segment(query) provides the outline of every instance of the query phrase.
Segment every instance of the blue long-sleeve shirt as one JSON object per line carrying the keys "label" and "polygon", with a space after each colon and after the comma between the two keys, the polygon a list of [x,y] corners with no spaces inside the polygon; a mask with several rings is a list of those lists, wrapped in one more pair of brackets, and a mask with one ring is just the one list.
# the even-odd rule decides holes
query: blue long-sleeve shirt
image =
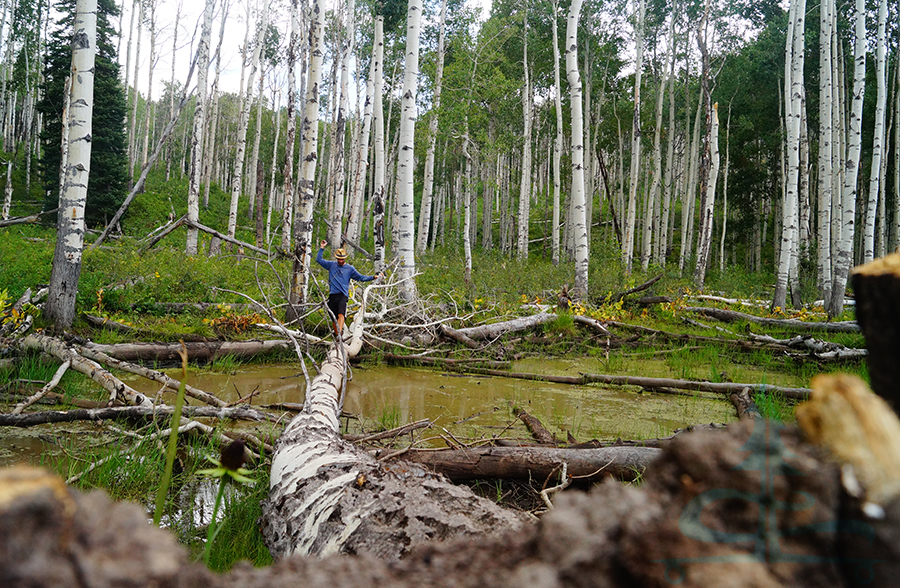
{"label": "blue long-sleeve shirt", "polygon": [[346,263],[341,266],[335,261],[329,260],[325,260],[323,256],[324,249],[319,248],[316,259],[317,263],[330,272],[328,280],[330,294],[340,293],[349,297],[349,288],[350,280],[354,279],[361,282],[366,282],[374,280],[376,276],[370,276],[361,274],[351,265]]}

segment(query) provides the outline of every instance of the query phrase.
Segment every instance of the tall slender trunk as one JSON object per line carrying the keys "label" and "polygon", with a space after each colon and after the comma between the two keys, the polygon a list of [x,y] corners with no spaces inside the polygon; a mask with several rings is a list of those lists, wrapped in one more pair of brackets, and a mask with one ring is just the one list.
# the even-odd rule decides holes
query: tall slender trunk
{"label": "tall slender trunk", "polygon": [[259,159],[262,131],[262,116],[266,101],[264,97],[265,63],[261,61],[260,70],[259,83],[258,87],[259,91],[256,107],[255,131],[253,145],[249,162],[248,187],[247,192],[249,195],[248,219],[252,219],[254,214],[254,195],[258,192],[257,187],[259,174],[257,170]]}
{"label": "tall slender trunk", "polygon": [[138,0],[139,7],[137,29],[137,40],[135,52],[134,74],[133,79],[132,110],[130,116],[128,153],[129,157],[128,180],[129,190],[133,184],[134,167],[136,157],[138,138],[138,121],[137,116],[139,100],[140,101],[139,82],[142,31],[145,18],[145,0]]}
{"label": "tall slender trunk", "polygon": [[374,79],[375,60],[371,59],[366,87],[367,89],[364,108],[362,129],[359,136],[358,147],[356,154],[355,172],[351,182],[351,195],[349,209],[349,215],[347,231],[349,238],[355,241],[359,240],[363,224],[364,196],[366,184],[366,172],[368,168],[369,143],[374,113],[374,90],[375,86]]}
{"label": "tall slender trunk", "polygon": [[528,258],[528,250],[530,219],[530,204],[532,191],[531,180],[532,156],[533,96],[529,73],[528,48],[528,23],[526,10],[523,25],[523,56],[524,82],[522,98],[524,129],[524,135],[519,203],[517,241],[517,256],[520,261]]}
{"label": "tall slender trunk", "polygon": [[831,300],[831,206],[833,195],[832,165],[834,142],[834,122],[831,51],[832,24],[834,7],[834,0],[822,0],[819,19],[819,174],[818,257],[817,261],[819,294],[823,296],[823,300]]}
{"label": "tall slender trunk", "polygon": [[866,8],[864,0],[856,0],[854,72],[852,102],[849,123],[844,175],[842,190],[842,205],[841,236],[835,257],[834,282],[831,302],[826,309],[830,317],[839,316],[843,311],[844,299],[849,272],[852,262],[856,210],[857,186],[861,148],[862,116],[865,82],[866,56]]}
{"label": "tall slender trunk", "polygon": [[[676,15],[673,11],[670,21],[669,31],[670,43],[669,84],[669,103],[667,145],[665,176],[663,187],[662,218],[659,228],[659,236],[657,240],[657,249],[656,262],[661,265],[665,265],[670,236],[669,228],[670,208],[675,187],[673,182],[675,163],[676,120],[675,115],[675,62],[677,57],[675,29]],[[674,214],[671,218],[674,222]]]}
{"label": "tall slender trunk", "polygon": [[866,264],[874,259],[875,251],[876,209],[878,209],[881,184],[882,164],[885,148],[885,128],[887,93],[886,66],[886,36],[887,0],[880,0],[878,14],[878,25],[876,49],[876,81],[877,93],[871,167],[870,171],[868,201],[865,220],[864,260]]}
{"label": "tall slender trunk", "polygon": [[[202,169],[203,137],[205,126],[205,109],[209,60],[209,47],[214,9],[216,0],[206,0],[200,39],[198,49],[198,73],[197,94],[191,139],[191,161],[188,200],[188,219],[195,223],[199,222],[199,200],[200,177]],[[190,225],[187,231],[186,254],[191,255],[196,255],[198,251],[198,230]]]}
{"label": "tall slender trunk", "polygon": [[385,230],[384,226],[385,192],[385,125],[382,95],[383,94],[384,38],[383,30],[384,14],[375,14],[375,33],[373,46],[374,74],[374,117],[373,121],[375,125],[374,142],[373,209],[373,228],[375,260],[375,270],[381,272],[385,267]]}
{"label": "tall slender trunk", "polygon": [[87,196],[91,159],[92,114],[94,101],[94,67],[97,33],[96,20],[97,0],[77,0],[72,50],[70,107],[68,111],[69,150],[60,194],[56,244],[52,266],[46,310],[47,318],[60,330],[69,328],[74,320],[76,298],[80,274],[85,230],[84,213]]}
{"label": "tall slender trunk", "polygon": [[268,196],[266,216],[265,235],[265,240],[268,249],[271,239],[271,226],[273,213],[278,209],[284,209],[284,202],[278,199],[275,185],[277,164],[278,147],[280,138],[281,124],[280,91],[273,101],[273,111],[275,132],[275,136],[272,145],[272,159],[270,167],[270,184],[268,190]]}
{"label": "tall slender trunk", "polygon": [[633,94],[634,98],[631,143],[631,162],[629,176],[629,186],[623,247],[623,259],[627,273],[631,272],[633,263],[637,214],[638,187],[640,182],[641,140],[641,86],[643,62],[643,29],[645,9],[646,5],[645,0],[638,0],[635,30],[635,48],[636,56]]}
{"label": "tall slender trunk", "polygon": [[313,0],[311,8],[311,18],[309,28],[309,52],[310,58],[304,116],[301,128],[301,168],[298,186],[298,196],[294,219],[294,254],[290,298],[290,303],[295,304],[306,300],[309,276],[312,245],[313,211],[315,200],[315,184],[318,144],[320,87],[324,42],[324,10],[318,0]]}
{"label": "tall slender trunk", "polygon": [[432,102],[432,110],[429,122],[429,141],[426,156],[422,200],[421,200],[416,252],[420,254],[424,252],[427,246],[428,242],[434,186],[434,172],[438,126],[438,118],[440,114],[442,85],[445,53],[445,27],[447,11],[447,0],[441,0],[438,41],[436,57],[435,85]]}
{"label": "tall slender trunk", "polygon": [[402,109],[399,133],[399,147],[397,176],[398,192],[397,197],[398,207],[398,239],[396,250],[399,259],[398,278],[404,280],[401,284],[401,294],[407,301],[416,298],[414,249],[415,243],[414,177],[415,166],[414,155],[415,124],[417,116],[416,96],[419,71],[419,40],[423,7],[422,0],[409,0],[407,18],[407,29],[405,54],[404,80],[402,91]]}
{"label": "tall slender trunk", "polygon": [[332,193],[334,208],[332,217],[331,238],[332,246],[338,247],[342,244],[345,207],[345,133],[349,107],[349,86],[350,62],[355,35],[355,0],[347,0],[347,40],[343,50],[341,62],[340,97],[337,107],[332,144],[332,166],[333,170]]}
{"label": "tall slender trunk", "polygon": [[[182,2],[179,0],[176,10],[176,16],[173,31],[173,36],[171,62],[171,72],[169,90],[169,117],[175,111],[175,77],[179,27],[182,9]],[[166,171],[166,182],[170,181],[173,155],[172,141],[167,144]]]}
{"label": "tall slender trunk", "polygon": [[[244,163],[246,147],[246,136],[249,123],[249,115],[252,102],[252,90],[255,73],[259,67],[260,57],[268,26],[268,18],[270,2],[263,1],[262,15],[257,25],[251,64],[245,94],[242,87],[240,119],[237,134],[237,146],[234,165],[234,175],[232,179],[231,202],[229,213],[228,230],[228,237],[234,237],[236,229],[238,205],[243,185]],[[250,171],[255,174],[255,169]]]}
{"label": "tall slender trunk", "polygon": [[158,3],[159,0],[148,0],[147,3],[150,9],[150,27],[149,31],[150,35],[150,58],[148,70],[148,88],[144,114],[144,132],[142,140],[141,159],[141,168],[146,164],[149,153],[149,145],[152,128],[153,82],[155,65],[157,57],[156,50],[157,33],[156,26],[156,18]]}
{"label": "tall slender trunk", "polygon": [[552,259],[553,265],[558,265],[560,261],[560,234],[559,230],[561,202],[561,159],[563,138],[563,122],[560,75],[560,57],[558,41],[558,18],[559,4],[558,0],[553,0],[552,9],[553,51],[554,60],[553,64],[554,78],[554,102],[556,118],[556,131],[553,149],[553,208],[551,234]]}
{"label": "tall slender trunk", "polygon": [[579,0],[572,0],[567,20],[566,65],[570,91],[572,140],[572,193],[574,217],[573,222],[575,262],[575,284],[572,292],[575,300],[586,299],[588,292],[588,276],[589,246],[586,226],[584,180],[584,143],[582,101],[582,87],[578,68],[577,51],[577,35],[578,23],[583,2]]}
{"label": "tall slender trunk", "polygon": [[659,248],[660,244],[658,238],[654,243],[654,227],[658,227],[661,222],[660,216],[659,195],[661,183],[662,167],[662,161],[661,140],[665,89],[667,82],[665,76],[660,76],[658,89],[655,119],[653,161],[653,175],[645,212],[642,257],[642,269],[646,271],[653,256],[653,247]]}
{"label": "tall slender trunk", "polygon": [[286,251],[290,249],[293,233],[293,212],[296,205],[295,200],[293,173],[294,167],[294,149],[296,129],[296,104],[297,100],[296,77],[297,62],[300,39],[299,8],[299,0],[291,0],[290,16],[291,26],[288,48],[288,95],[286,112],[287,122],[285,137],[285,157],[283,169],[283,203],[284,207],[282,215],[282,249]]}

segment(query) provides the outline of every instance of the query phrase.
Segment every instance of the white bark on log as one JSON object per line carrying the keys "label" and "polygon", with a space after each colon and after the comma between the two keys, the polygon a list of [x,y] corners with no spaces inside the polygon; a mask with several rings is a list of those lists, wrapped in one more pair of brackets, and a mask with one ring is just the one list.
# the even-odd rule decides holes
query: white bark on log
{"label": "white bark on log", "polygon": [[149,398],[135,390],[121,381],[97,363],[82,356],[61,341],[43,335],[31,334],[22,340],[21,345],[23,349],[42,351],[51,355],[63,362],[70,362],[71,368],[89,377],[101,386],[111,394],[111,399],[119,398],[124,402],[134,405],[153,408],[154,404]]}
{"label": "white bark on log", "polygon": [[383,559],[397,559],[413,546],[434,539],[496,533],[522,525],[525,516],[504,510],[491,501],[475,496],[468,488],[458,487],[414,464],[383,464],[339,438],[339,394],[345,369],[339,349],[332,349],[308,391],[304,410],[289,423],[277,444],[271,468],[269,497],[263,504],[262,530],[265,541],[274,557],[279,560],[295,554],[323,556],[335,553],[358,553],[364,551]]}
{"label": "white bark on log", "polygon": [[519,318],[504,322],[460,329],[456,331],[474,340],[494,339],[506,333],[518,331],[541,325],[556,320],[557,315],[550,313],[540,313],[537,314]]}
{"label": "white bark on log", "polygon": [[[212,342],[189,342],[185,344],[189,359],[193,360],[210,361],[216,358],[231,355],[238,357],[249,357],[278,350],[294,348],[289,340],[266,340],[268,341]],[[86,348],[103,353],[120,360],[129,361],[149,361],[172,362],[181,361],[178,353],[182,348],[181,343],[142,343],[107,345],[94,344],[90,343]]]}

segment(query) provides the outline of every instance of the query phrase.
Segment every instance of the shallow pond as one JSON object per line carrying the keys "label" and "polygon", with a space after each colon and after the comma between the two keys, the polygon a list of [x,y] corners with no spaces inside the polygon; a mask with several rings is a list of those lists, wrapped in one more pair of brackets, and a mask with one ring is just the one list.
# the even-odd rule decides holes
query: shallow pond
{"label": "shallow pond", "polygon": [[[561,441],[570,433],[579,441],[652,438],[667,436],[686,425],[735,421],[734,408],[724,396],[705,395],[685,396],[641,392],[638,387],[597,385],[579,386],[497,377],[454,374],[428,368],[377,365],[353,367],[343,410],[358,418],[344,419],[349,432],[371,431],[400,425],[426,418],[434,420],[436,427],[419,433],[419,441],[431,446],[444,446],[446,442],[440,435],[466,441],[496,436],[528,439],[531,435],[512,413],[512,407],[520,407],[536,417]],[[187,382],[232,403],[258,389],[251,402],[252,406],[303,402],[305,381],[297,363],[271,365],[239,365],[232,374],[191,368]],[[630,358],[613,365],[602,358],[580,357],[559,359],[531,358],[514,362],[509,371],[575,376],[579,373],[625,373],[656,377],[679,377],[664,358]],[[0,430],[0,465],[24,461],[37,462],[41,453],[56,446],[47,426],[23,430]],[[761,382],[791,386],[804,385],[793,378],[771,374],[749,366],[738,366],[734,380],[754,383]],[[159,385],[139,377],[126,375],[122,378],[130,385],[154,398],[159,392]],[[181,379],[181,370],[168,370],[171,376]],[[77,431],[82,428],[73,423],[63,429]],[[172,402],[172,392],[165,392],[164,401]]]}

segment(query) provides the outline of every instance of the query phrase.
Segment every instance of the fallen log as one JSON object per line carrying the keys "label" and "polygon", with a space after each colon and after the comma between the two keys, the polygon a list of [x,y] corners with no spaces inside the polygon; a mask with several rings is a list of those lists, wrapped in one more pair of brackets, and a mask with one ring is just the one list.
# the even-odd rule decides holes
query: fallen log
{"label": "fallen log", "polygon": [[[183,383],[162,372],[112,357],[95,348],[83,347],[78,350],[82,355],[88,358],[123,371],[144,377],[162,384],[170,390],[177,391]],[[184,383],[185,389],[185,394],[202,401],[212,406],[224,407],[228,404],[214,395]]]}
{"label": "fallen log", "polygon": [[100,317],[87,313],[83,313],[83,316],[88,323],[97,328],[129,334],[135,333],[136,329],[130,326],[108,318]]}
{"label": "fallen log", "polygon": [[629,295],[649,289],[654,284],[664,276],[661,274],[633,288],[617,293],[601,297],[597,301],[597,305],[608,304],[615,304]]}
{"label": "fallen log", "polygon": [[548,445],[557,445],[558,441],[554,437],[543,425],[540,420],[521,409],[515,410],[515,416],[521,420],[529,430],[536,441],[541,444]]}
{"label": "fallen log", "polygon": [[462,359],[440,358],[420,356],[401,355],[390,353],[384,353],[381,357],[386,361],[390,363],[412,363],[424,365],[441,366],[464,366],[476,363],[481,367],[486,367],[494,369],[501,369],[508,368],[510,364],[508,361],[485,361],[477,359]]}
{"label": "fallen log", "polygon": [[[128,418],[153,418],[173,415],[174,407],[163,405],[157,406],[137,406],[111,407],[92,409],[79,409],[64,411],[41,411],[19,414],[0,414],[0,426],[25,428],[43,424],[67,422],[113,420]],[[277,418],[244,406],[228,408],[183,406],[182,417],[257,421],[277,421]]]}
{"label": "fallen log", "polygon": [[[250,341],[223,341],[189,342],[184,343],[189,360],[206,362],[230,355],[240,358],[246,358],[292,348],[291,342],[287,340],[254,340]],[[106,345],[89,343],[85,347],[124,361],[143,361],[180,362],[179,350],[183,347],[181,343],[137,343]]]}
{"label": "fallen log", "polygon": [[495,339],[507,333],[515,332],[535,327],[556,320],[558,316],[555,314],[542,312],[540,313],[518,318],[513,320],[460,329],[457,332],[474,340],[490,340]]}
{"label": "fallen log", "polygon": [[41,351],[53,356],[63,362],[70,362],[71,368],[87,376],[100,385],[111,394],[110,402],[119,397],[123,402],[134,405],[152,408],[154,404],[149,398],[130,387],[94,361],[86,358],[60,340],[38,334],[31,334],[24,338],[20,344],[23,349],[28,350]]}
{"label": "fallen log", "polygon": [[751,397],[749,388],[745,388],[738,393],[732,393],[729,398],[736,409],[737,415],[739,419],[757,419],[762,417],[757,406]]}
{"label": "fallen log", "polygon": [[644,447],[608,447],[592,449],[576,449],[541,447],[477,447],[458,450],[445,450],[435,451],[411,449],[403,454],[403,459],[427,466],[437,472],[457,481],[475,479],[497,478],[504,479],[529,479],[542,482],[564,463],[568,464],[568,475],[592,482],[610,477],[630,481],[639,476],[651,461],[659,455],[659,449]]}
{"label": "fallen log", "polygon": [[499,533],[522,525],[527,519],[527,515],[506,510],[489,500],[476,496],[470,489],[454,485],[419,465],[408,462],[382,463],[367,453],[341,439],[339,434],[340,396],[345,370],[346,354],[336,348],[331,350],[307,391],[305,407],[287,426],[277,443],[271,466],[269,496],[262,504],[261,532],[269,550],[277,560],[296,554],[323,556],[328,554],[366,552],[384,559],[398,559],[413,547],[434,538],[475,537]]}
{"label": "fallen log", "polygon": [[744,388],[749,388],[754,391],[766,393],[776,393],[792,399],[801,400],[808,398],[810,390],[806,388],[795,388],[775,386],[766,384],[736,383],[720,383],[659,378],[598,374],[582,374],[578,376],[563,376],[505,371],[470,367],[454,371],[464,371],[468,373],[520,379],[579,385],[584,385],[595,383],[638,386],[650,390],[661,388],[672,388],[684,390],[693,390],[726,394],[740,391]]}
{"label": "fallen log", "polygon": [[767,326],[789,329],[802,332],[856,333],[861,331],[856,321],[831,322],[808,322],[795,319],[778,319],[766,318],[730,310],[707,307],[685,307],[681,309],[726,322],[746,321]]}
{"label": "fallen log", "polygon": [[458,330],[455,329],[446,324],[441,324],[440,329],[442,334],[462,344],[471,349],[476,349],[480,348],[480,344]]}
{"label": "fallen log", "polygon": [[35,223],[41,219],[39,217],[50,214],[55,213],[60,209],[56,208],[51,210],[40,212],[32,215],[7,219],[0,219],[0,228],[2,228],[19,224]]}

